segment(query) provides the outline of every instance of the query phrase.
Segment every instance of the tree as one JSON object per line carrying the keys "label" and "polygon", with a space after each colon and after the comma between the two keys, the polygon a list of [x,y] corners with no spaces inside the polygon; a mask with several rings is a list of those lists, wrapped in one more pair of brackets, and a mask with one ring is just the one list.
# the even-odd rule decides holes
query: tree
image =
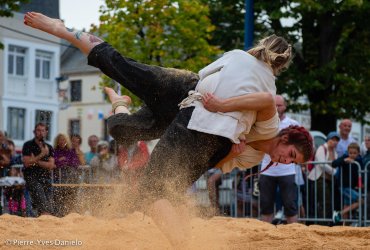
{"label": "tree", "polygon": [[[0,17],[12,17],[14,11],[18,11],[20,8],[21,4],[28,2],[30,0],[21,0],[17,1],[11,0],[2,0],[0,4]],[[0,49],[3,49],[3,45],[0,41]]]}
{"label": "tree", "polygon": [[[106,0],[106,6],[101,8],[100,26],[95,29],[104,39],[115,47],[122,54],[144,63],[168,67],[180,68],[197,71],[212,61],[222,51],[216,46],[209,45],[208,41],[214,28],[211,23],[208,17],[209,11],[207,7],[198,0],[140,0],[136,1],[114,0]],[[109,80],[105,78],[104,85],[110,85]],[[133,99],[136,105],[140,104],[137,99]],[[127,95],[127,89],[122,92]]]}
{"label": "tree", "polygon": [[[280,77],[277,83],[279,91],[287,93],[294,101],[304,94],[308,97],[313,129],[327,132],[336,129],[336,119],[350,117],[362,122],[369,122],[365,117],[370,109],[368,99],[370,95],[370,70],[370,34],[366,21],[370,13],[370,5],[369,1],[356,0],[340,1],[333,0],[329,1],[316,1],[312,0],[286,1],[255,1],[255,12],[256,22],[263,25],[264,29],[257,32],[261,33],[266,32],[282,34],[295,44],[296,52],[294,62],[290,69]],[[281,18],[290,18],[294,21],[291,26],[282,26]],[[294,105],[295,110],[299,110],[308,106]]]}
{"label": "tree", "polygon": [[[288,94],[291,100],[290,107],[293,111],[297,111],[309,108],[311,112],[311,128],[325,132],[336,130],[336,119],[350,117],[362,122],[367,122],[365,116],[370,109],[370,103],[366,100],[370,95],[369,68],[370,64],[369,57],[370,50],[369,45],[370,34],[366,21],[370,13],[369,1],[355,0],[340,1],[334,0],[323,1],[307,0],[283,0],[277,1],[262,0],[254,1],[255,19],[255,40],[272,33],[286,37],[295,46],[295,56],[292,66],[277,79],[278,92]],[[243,32],[245,0],[204,0],[210,8],[211,20],[216,27],[211,44],[218,44],[225,50],[242,47]],[[296,101],[303,96],[307,96],[309,104],[300,104]]]}
{"label": "tree", "polygon": [[210,43],[214,45],[219,46],[226,51],[239,48],[239,49],[243,49],[244,45],[244,18],[245,0],[203,0],[204,4],[208,5],[209,9],[210,17],[212,24],[216,27],[213,33]]}

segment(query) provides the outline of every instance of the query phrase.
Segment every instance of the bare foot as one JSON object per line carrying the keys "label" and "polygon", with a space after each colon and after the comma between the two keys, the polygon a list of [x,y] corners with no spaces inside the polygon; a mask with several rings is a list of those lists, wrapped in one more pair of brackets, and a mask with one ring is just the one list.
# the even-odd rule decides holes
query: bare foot
{"label": "bare foot", "polygon": [[130,105],[131,103],[131,98],[128,96],[124,95],[122,96],[117,94],[113,89],[108,87],[104,87],[104,90],[106,94],[107,94],[109,99],[112,104],[118,101],[123,101],[127,103],[127,105]]}
{"label": "bare foot", "polygon": [[24,24],[33,28],[38,29],[51,34],[58,36],[63,32],[59,32],[67,30],[64,24],[61,20],[57,19],[50,18],[40,13],[34,12],[27,12],[24,17]]}

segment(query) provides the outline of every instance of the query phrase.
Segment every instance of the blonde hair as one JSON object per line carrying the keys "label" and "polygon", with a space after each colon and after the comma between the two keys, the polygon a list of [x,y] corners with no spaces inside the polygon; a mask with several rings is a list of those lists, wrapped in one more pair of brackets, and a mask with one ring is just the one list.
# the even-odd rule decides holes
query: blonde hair
{"label": "blonde hair", "polygon": [[66,148],[70,150],[72,148],[70,139],[69,138],[67,135],[60,133],[55,137],[54,142],[54,149],[56,149],[60,148],[58,144],[59,140],[62,138],[64,138],[66,142]]}
{"label": "blonde hair", "polygon": [[293,57],[292,52],[292,47],[284,38],[274,35],[272,35],[267,37],[260,40],[256,46],[248,50],[247,52],[255,57],[269,65],[272,69],[275,76],[279,74],[283,71],[288,68],[291,62]]}

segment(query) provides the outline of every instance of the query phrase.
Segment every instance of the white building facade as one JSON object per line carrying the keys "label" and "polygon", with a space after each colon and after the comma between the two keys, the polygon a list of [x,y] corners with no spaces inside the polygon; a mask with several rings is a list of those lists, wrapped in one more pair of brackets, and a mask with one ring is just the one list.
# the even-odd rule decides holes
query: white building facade
{"label": "white building facade", "polygon": [[23,24],[23,14],[15,13],[13,18],[0,18],[1,27],[0,32],[0,41],[4,44],[4,49],[0,51],[0,108],[1,112],[0,129],[7,132],[9,138],[13,140],[18,148],[22,147],[24,142],[33,138],[33,130],[36,123],[42,122],[47,124],[49,129],[48,142],[52,142],[58,130],[58,125],[57,121],[59,109],[56,78],[59,77],[60,61],[60,39],[28,27]]}

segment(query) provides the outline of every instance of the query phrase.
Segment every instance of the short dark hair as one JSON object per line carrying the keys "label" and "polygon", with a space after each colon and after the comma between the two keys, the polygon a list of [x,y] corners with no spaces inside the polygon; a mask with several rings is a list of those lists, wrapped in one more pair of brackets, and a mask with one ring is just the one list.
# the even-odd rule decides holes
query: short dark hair
{"label": "short dark hair", "polygon": [[359,153],[360,151],[360,146],[357,144],[359,143],[353,142],[349,144],[348,147],[348,152],[350,149],[354,149],[358,151]]}
{"label": "short dark hair", "polygon": [[47,124],[43,123],[44,122],[40,122],[36,124],[34,128],[36,130],[37,127],[42,126],[40,127],[45,127],[45,128],[48,132],[48,128]]}

